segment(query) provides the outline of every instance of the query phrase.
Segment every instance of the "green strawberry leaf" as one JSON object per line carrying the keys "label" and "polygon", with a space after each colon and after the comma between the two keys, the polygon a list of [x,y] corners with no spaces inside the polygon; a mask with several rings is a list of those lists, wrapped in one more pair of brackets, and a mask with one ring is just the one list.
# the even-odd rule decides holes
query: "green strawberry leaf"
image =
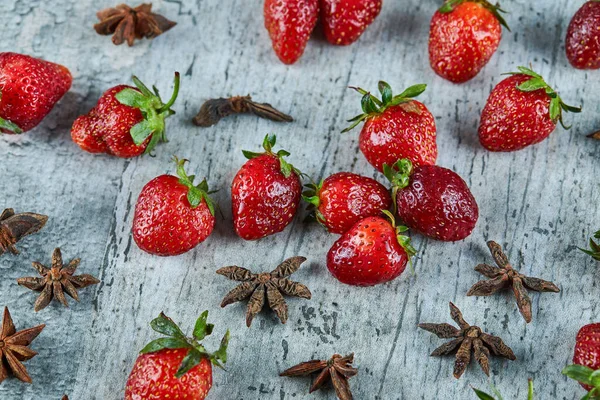
{"label": "green strawberry leaf", "polygon": [[201,315],[197,320],[194,329],[193,334],[195,339],[200,341],[204,339],[206,336],[211,335],[213,330],[214,326],[213,324],[208,324],[207,321],[208,315],[208,311],[204,311]]}
{"label": "green strawberry leaf", "polygon": [[162,334],[176,338],[185,339],[185,336],[177,325],[171,319],[161,312],[158,318],[153,319],[150,324],[153,330]]}
{"label": "green strawberry leaf", "polygon": [[151,124],[149,120],[144,120],[134,125],[130,130],[130,132],[133,142],[138,146],[144,143],[146,139],[152,135],[155,131]]}
{"label": "green strawberry leaf", "polygon": [[19,126],[12,122],[8,120],[1,118],[0,119],[0,129],[4,129],[14,133],[19,134],[23,133],[22,129]]}
{"label": "green strawberry leaf", "polygon": [[427,86],[426,84],[418,84],[411,86],[404,91],[400,94],[394,97],[399,98],[414,98],[418,96],[424,92],[426,90]]}
{"label": "green strawberry leaf", "polygon": [[479,399],[484,400],[497,400],[490,395],[482,391],[475,388],[472,388],[473,390],[476,394]]}
{"label": "green strawberry leaf", "polygon": [[561,112],[560,99],[557,97],[553,97],[555,98],[551,98],[549,109],[550,117],[553,122],[556,122],[561,116]]}
{"label": "green strawberry leaf", "polygon": [[140,352],[142,354],[153,353],[165,349],[171,349],[186,348],[190,345],[184,340],[178,338],[168,337],[165,338],[160,338],[152,341],[145,346]]}
{"label": "green strawberry leaf", "polygon": [[525,92],[530,92],[535,91],[541,89],[545,89],[547,86],[546,82],[543,79],[539,78],[533,78],[531,79],[526,81],[517,86],[518,89]]}
{"label": "green strawberry leaf", "polygon": [[203,357],[203,354],[195,348],[190,348],[187,354],[182,361],[174,377],[180,378],[186,373],[200,363]]}
{"label": "green strawberry leaf", "polygon": [[579,382],[588,385],[592,384],[591,380],[591,376],[594,371],[590,368],[585,366],[579,365],[573,364],[575,365],[570,365],[566,367],[562,370],[562,374],[566,375],[566,376]]}
{"label": "green strawberry leaf", "polygon": [[221,340],[220,346],[218,350],[214,352],[211,358],[212,363],[217,366],[223,369],[223,367],[220,362],[225,363],[227,362],[227,350],[229,342],[230,336],[229,329]]}
{"label": "green strawberry leaf", "polygon": [[378,88],[382,96],[382,102],[383,104],[387,104],[391,101],[393,96],[392,91],[390,85],[383,81],[379,81],[378,86]]}
{"label": "green strawberry leaf", "polygon": [[[122,104],[131,107],[142,109],[146,107],[149,101],[149,98],[139,91],[131,88],[125,88],[115,95],[115,98]],[[151,96],[154,98],[154,95]]]}

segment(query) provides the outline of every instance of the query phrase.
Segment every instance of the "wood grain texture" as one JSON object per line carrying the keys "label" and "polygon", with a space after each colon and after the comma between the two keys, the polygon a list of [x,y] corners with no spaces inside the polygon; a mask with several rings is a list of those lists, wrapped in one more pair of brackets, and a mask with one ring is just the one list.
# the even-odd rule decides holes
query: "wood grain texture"
{"label": "wood grain texture", "polygon": [[[306,399],[310,380],[280,378],[277,373],[303,360],[353,352],[360,374],[350,381],[356,399],[474,399],[470,386],[487,388],[487,377],[473,364],[459,382],[452,378],[453,359],[427,357],[441,340],[417,328],[417,323],[447,321],[449,300],[461,308],[467,321],[503,339],[514,350],[518,361],[491,360],[492,380],[508,399],[526,398],[527,377],[533,378],[540,399],[574,399],[583,396],[582,388],[559,373],[570,360],[578,327],[599,319],[598,290],[599,265],[577,250],[600,225],[599,195],[600,144],[584,137],[600,127],[600,72],[573,70],[564,55],[564,36],[568,22],[583,0],[505,1],[512,33],[506,31],[498,52],[478,77],[460,86],[439,79],[427,65],[428,22],[439,3],[433,0],[384,1],[382,14],[355,45],[343,48],[330,47],[317,32],[297,65],[286,67],[276,59],[263,26],[261,2],[226,0],[167,0],[154,2],[155,9],[179,25],[153,41],[140,41],[133,47],[117,46],[94,32],[95,10],[118,3],[106,0],[2,0],[0,51],[22,52],[64,64],[74,75],[73,88],[36,130],[21,136],[0,136],[0,206],[50,215],[46,229],[18,244],[23,254],[0,257],[0,306],[9,305],[18,328],[46,322],[47,327],[32,346],[41,354],[26,364],[35,382],[27,386],[11,378],[0,386],[1,399],[58,399],[67,392],[71,399],[122,399],[125,381],[140,348],[155,336],[148,324],[161,310],[190,330],[197,316],[206,308],[216,326],[213,346],[227,327],[232,330],[228,371],[216,371],[210,399]],[[317,179],[339,171],[351,171],[382,179],[358,152],[358,130],[344,135],[339,133],[359,110],[359,96],[345,87],[351,84],[375,90],[379,78],[388,81],[397,92],[414,83],[430,84],[421,99],[436,117],[440,165],[456,170],[469,184],[479,204],[482,217],[469,239],[449,245],[412,235],[419,254],[415,263],[416,277],[407,273],[388,285],[359,289],[337,283],[325,268],[325,254],[336,238],[318,227],[301,224],[302,214],[282,233],[254,243],[236,238],[232,226],[228,185],[244,160],[240,149],[257,150],[265,133],[276,132],[281,145],[292,152],[291,162]],[[103,91],[136,75],[169,94],[173,71],[182,72],[182,88],[174,116],[166,122],[170,142],[159,147],[156,156],[125,160],[83,153],[70,139],[69,128],[76,116],[89,110]],[[140,251],[132,242],[130,232],[136,198],[144,184],[159,174],[175,172],[170,160],[172,154],[191,159],[190,171],[209,179],[224,214],[210,239],[185,255],[169,258],[154,257]],[[584,103],[583,115],[566,117],[574,126],[569,132],[559,129],[545,142],[516,153],[494,154],[481,149],[476,136],[479,114],[492,87],[502,78],[500,74],[530,63],[572,104]],[[218,308],[231,283],[214,272],[223,265],[239,265],[257,271],[268,270],[294,254],[309,258],[294,277],[312,290],[313,300],[289,299],[290,320],[282,326],[273,313],[259,314],[250,330],[244,326],[244,303]],[[484,243],[488,238],[502,244],[516,269],[558,283],[560,294],[533,294],[533,322],[526,326],[508,292],[488,298],[466,298],[467,289],[481,277],[472,267],[492,261]],[[61,246],[65,260],[81,256],[80,272],[98,276],[104,283],[81,292],[81,301],[66,309],[56,303],[37,314],[33,313],[34,294],[16,285],[16,278],[32,274],[30,261],[48,262],[53,248]],[[256,101],[267,101],[296,119],[293,124],[281,125],[247,116],[232,117],[209,129],[198,129],[190,121],[206,98],[250,93]],[[315,399],[335,399],[332,389],[310,396]]]}

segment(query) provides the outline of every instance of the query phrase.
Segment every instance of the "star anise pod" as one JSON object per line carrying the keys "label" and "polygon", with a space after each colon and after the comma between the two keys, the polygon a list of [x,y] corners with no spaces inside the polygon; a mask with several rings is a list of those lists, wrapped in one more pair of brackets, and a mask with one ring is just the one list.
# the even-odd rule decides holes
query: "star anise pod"
{"label": "star anise pod", "polygon": [[45,326],[44,324],[17,332],[10,313],[7,307],[5,307],[3,316],[2,325],[0,329],[0,384],[4,381],[10,373],[20,380],[30,384],[32,380],[22,362],[27,361],[38,354],[29,348],[30,343],[41,333]]}
{"label": "star anise pod", "polygon": [[279,376],[304,376],[318,372],[319,374],[311,386],[309,392],[310,393],[322,388],[325,383],[330,380],[335,390],[337,397],[341,400],[351,400],[353,399],[348,380],[350,378],[358,374],[358,370],[352,366],[354,355],[353,353],[344,357],[338,354],[334,354],[329,360],[313,360],[301,363],[282,372]]}
{"label": "star anise pod", "polygon": [[537,278],[528,277],[520,273],[513,269],[508,260],[500,245],[493,241],[488,241],[487,244],[494,259],[498,267],[485,264],[480,264],[475,267],[475,270],[489,278],[489,280],[482,280],[473,285],[466,296],[489,296],[506,287],[511,287],[515,296],[519,310],[527,323],[531,322],[532,318],[531,300],[528,294],[527,289],[540,292],[559,292],[560,290],[554,283]]}
{"label": "star anise pod", "polygon": [[600,131],[598,131],[593,133],[587,136],[590,138],[594,138],[592,139],[600,140]]}
{"label": "star anise pod", "polygon": [[264,307],[266,297],[269,307],[274,311],[284,325],[288,318],[288,308],[283,295],[311,299],[311,292],[305,285],[289,280],[288,277],[298,270],[303,262],[307,261],[305,257],[296,256],[286,259],[275,269],[269,273],[263,273],[255,274],[247,269],[236,266],[230,266],[219,269],[217,273],[232,280],[242,282],[227,294],[221,304],[221,308],[250,297],[247,308],[246,323],[249,328],[253,319]]}
{"label": "star anise pod", "polygon": [[42,277],[28,277],[16,279],[18,284],[27,288],[41,293],[35,303],[34,308],[36,312],[44,308],[55,298],[68,308],[65,292],[75,300],[79,301],[77,290],[92,285],[97,284],[101,281],[88,274],[74,275],[75,272],[80,263],[80,258],[72,260],[66,267],[63,263],[62,256],[60,249],[56,248],[53,253],[52,258],[52,267],[48,268],[38,262],[33,262],[32,264]]}
{"label": "star anise pod", "polygon": [[10,208],[4,210],[0,216],[0,255],[4,254],[7,250],[14,254],[19,254],[19,252],[15,246],[16,243],[24,237],[37,232],[44,227],[48,219],[48,217],[44,215],[32,213],[25,213],[15,214],[14,210]]}
{"label": "star anise pod", "polygon": [[198,113],[192,121],[195,125],[203,127],[209,127],[218,123],[221,119],[234,114],[249,113],[262,118],[278,122],[293,122],[292,117],[279,111],[267,103],[259,103],[252,101],[251,96],[236,96],[228,98],[220,98],[207,100],[201,107]]}
{"label": "star anise pod", "polygon": [[423,329],[435,334],[440,338],[453,339],[434,350],[430,356],[439,356],[451,354],[456,350],[456,359],[453,373],[455,378],[460,378],[465,371],[471,360],[471,351],[473,350],[475,357],[485,374],[489,376],[489,364],[490,350],[493,355],[506,358],[514,361],[516,358],[512,350],[503,342],[501,338],[485,333],[478,327],[469,325],[463,318],[461,311],[450,301],[450,313],[453,320],[459,325],[460,329],[446,323],[436,324],[426,323],[418,324],[419,328]]}
{"label": "star anise pod", "polygon": [[160,35],[173,27],[176,23],[167,19],[161,15],[151,12],[152,4],[145,3],[133,8],[122,3],[114,8],[108,8],[97,12],[97,16],[100,21],[93,26],[97,33],[101,35],[113,35],[112,42],[116,45],[120,45],[126,40],[129,46],[133,45],[135,39],[139,39],[146,38],[151,39]]}

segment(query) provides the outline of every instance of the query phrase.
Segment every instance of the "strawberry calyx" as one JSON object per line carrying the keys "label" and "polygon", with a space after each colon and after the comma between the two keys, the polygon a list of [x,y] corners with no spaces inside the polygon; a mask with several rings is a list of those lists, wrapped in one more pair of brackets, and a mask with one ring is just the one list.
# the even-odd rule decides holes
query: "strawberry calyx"
{"label": "strawberry calyx", "polygon": [[410,182],[410,176],[413,171],[413,163],[408,159],[401,159],[392,165],[384,164],[383,167],[383,174],[390,182],[392,186],[392,196],[394,207],[396,207],[396,200],[398,191],[407,187]]}
{"label": "strawberry calyx", "polygon": [[325,218],[318,208],[320,206],[321,202],[319,195],[321,189],[323,185],[323,179],[318,184],[312,183],[305,185],[306,189],[302,194],[302,199],[308,203],[307,211],[309,211],[309,215],[307,216],[306,221],[316,221],[323,225],[325,224]]}
{"label": "strawberry calyx", "polygon": [[588,394],[581,399],[582,400],[594,399],[598,397],[595,396],[600,396],[600,369],[594,370],[586,366],[574,364],[566,367],[562,370],[562,374],[583,384],[592,387]]}
{"label": "strawberry calyx", "polygon": [[[492,384],[490,384],[491,389],[496,397],[482,391],[473,387],[471,387],[479,399],[484,400],[502,400],[502,397],[499,392],[497,388]],[[527,400],[534,400],[534,392],[533,381],[530,377],[528,380],[528,391]]]}
{"label": "strawberry calyx", "polygon": [[411,112],[420,113],[419,107],[410,107],[410,102],[426,90],[427,84],[419,84],[411,86],[398,95],[394,96],[391,88],[389,84],[383,81],[379,81],[378,85],[378,89],[381,94],[381,99],[379,99],[360,87],[349,87],[362,95],[361,104],[363,113],[346,121],[352,124],[341,132],[344,133],[350,131],[361,122],[370,117],[378,115],[384,112],[388,107],[395,106],[406,103],[405,110]]}
{"label": "strawberry calyx", "polygon": [[160,97],[158,89],[153,85],[153,92],[135,76],[131,77],[138,90],[131,88],[125,88],[114,96],[121,104],[140,109],[143,115],[144,120],[131,127],[130,134],[134,143],[138,146],[142,145],[146,141],[148,137],[152,137],[144,153],[149,155],[159,142],[167,142],[165,131],[165,119],[176,113],[171,108],[178,96],[180,83],[180,76],[179,72],[175,72],[173,93],[167,103],[163,103]]}
{"label": "strawberry calyx", "polygon": [[175,156],[174,155],[173,160],[177,165],[177,175],[179,178],[179,182],[188,188],[187,198],[192,208],[196,208],[204,201],[214,217],[215,211],[215,206],[213,201],[209,195],[215,192],[213,191],[209,191],[209,187],[206,178],[199,185],[194,185],[195,175],[187,175],[184,166],[190,160],[184,159],[180,159]]}
{"label": "strawberry calyx", "polygon": [[242,150],[242,152],[247,159],[252,159],[266,154],[278,158],[280,165],[280,169],[285,178],[289,178],[293,172],[300,176],[304,175],[302,172],[286,161],[284,157],[286,157],[292,154],[287,151],[282,149],[275,153],[272,150],[276,143],[276,135],[272,134],[272,135],[267,134],[263,141],[263,147],[266,152],[258,153],[245,150]]}
{"label": "strawberry calyx", "polygon": [[[600,243],[595,242],[591,237],[589,241],[590,248],[589,250],[587,249],[579,248],[580,250],[589,255],[595,260],[600,261]],[[594,238],[599,239],[600,239],[600,230],[596,232],[595,231]]]}
{"label": "strawberry calyx", "polygon": [[166,336],[152,341],[145,346],[140,352],[142,354],[154,353],[166,349],[190,349],[183,359],[175,376],[180,378],[204,359],[208,359],[212,364],[224,370],[223,364],[227,362],[227,350],[230,334],[228,329],[222,339],[218,350],[212,353],[208,352],[200,342],[206,337],[212,334],[214,325],[207,323],[208,311],[204,311],[196,321],[192,337],[186,337],[178,326],[171,319],[161,312],[159,316],[151,321],[150,325],[154,331],[158,332]]}
{"label": "strawberry calyx", "polygon": [[403,225],[396,225],[395,217],[390,211],[386,210],[382,210],[382,212],[389,220],[396,233],[396,238],[401,247],[405,250],[410,262],[411,268],[412,270],[412,262],[411,258],[417,253],[416,249],[412,246],[410,237],[403,234],[409,230],[409,228]]}
{"label": "strawberry calyx", "polygon": [[508,13],[502,9],[498,3],[495,6],[486,0],[448,0],[437,10],[441,13],[449,13],[454,11],[460,4],[469,2],[479,4],[492,13],[499,23],[503,26],[509,31],[511,31],[506,21],[500,13]]}

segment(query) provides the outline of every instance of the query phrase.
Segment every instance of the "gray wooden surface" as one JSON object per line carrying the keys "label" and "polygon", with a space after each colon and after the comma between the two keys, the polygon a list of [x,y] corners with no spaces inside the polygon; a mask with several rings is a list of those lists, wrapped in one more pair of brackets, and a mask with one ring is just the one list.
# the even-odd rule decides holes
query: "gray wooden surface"
{"label": "gray wooden surface", "polygon": [[[468,321],[504,338],[519,359],[515,362],[492,360],[492,379],[509,400],[525,398],[527,377],[534,379],[539,399],[574,399],[583,396],[582,389],[559,374],[572,355],[575,334],[581,325],[598,319],[599,267],[577,249],[600,224],[599,198],[600,144],[584,137],[599,125],[600,72],[575,71],[567,64],[563,41],[568,21],[583,0],[504,1],[512,33],[505,31],[499,50],[479,76],[460,87],[438,78],[427,65],[428,21],[440,2],[428,0],[385,1],[381,15],[355,46],[334,48],[315,33],[302,59],[291,68],[276,60],[263,24],[261,2],[226,0],[156,0],[154,8],[179,24],[157,40],[118,47],[93,31],[96,10],[117,3],[106,0],[2,0],[0,50],[27,53],[67,65],[75,76],[72,89],[37,129],[22,136],[0,137],[0,206],[48,214],[50,219],[44,231],[20,243],[21,256],[4,255],[0,260],[0,306],[9,305],[18,328],[46,322],[47,327],[33,345],[40,355],[26,364],[35,382],[29,386],[12,379],[0,385],[0,399],[59,399],[65,392],[73,399],[119,399],[139,348],[156,336],[147,325],[162,310],[190,330],[198,313],[208,308],[218,337],[229,327],[232,333],[228,371],[215,371],[210,399],[335,399],[332,390],[308,396],[309,379],[278,378],[278,372],[302,360],[354,351],[360,374],[350,382],[356,399],[475,399],[469,385],[486,388],[489,380],[473,365],[459,382],[451,377],[453,360],[427,357],[442,341],[415,327],[420,322],[449,322],[448,301],[456,302]],[[422,99],[437,118],[439,164],[453,169],[467,180],[479,204],[481,217],[469,239],[451,245],[412,235],[418,251],[415,278],[406,273],[392,283],[371,288],[355,288],[337,283],[325,268],[325,254],[337,236],[326,234],[320,227],[301,224],[301,215],[282,233],[257,242],[244,242],[233,233],[228,185],[244,160],[240,149],[257,150],[265,133],[277,133],[280,144],[292,152],[291,162],[317,179],[338,171],[351,171],[382,179],[357,150],[358,130],[342,136],[345,120],[359,112],[359,97],[345,87],[352,84],[375,90],[378,79],[385,79],[398,91],[419,81],[430,84]],[[174,70],[182,71],[182,88],[175,115],[167,122],[170,141],[157,149],[157,156],[126,160],[84,153],[70,140],[71,121],[92,107],[101,93],[117,83],[128,82],[132,73],[169,94]],[[155,258],[140,251],[131,240],[130,230],[136,198],[144,184],[159,174],[175,172],[169,158],[174,154],[191,159],[190,168],[220,190],[215,196],[225,215],[207,241],[182,257]],[[494,154],[479,147],[477,136],[478,117],[491,88],[501,79],[500,74],[530,63],[572,104],[584,103],[584,114],[566,119],[574,122],[571,132],[559,129],[541,144],[516,153]],[[250,330],[244,324],[244,304],[218,308],[221,297],[234,286],[214,272],[218,267],[235,264],[258,271],[271,268],[291,255],[306,255],[310,261],[294,276],[312,289],[313,301],[290,299],[290,321],[283,327],[272,313],[261,313]],[[466,298],[467,289],[482,277],[472,270],[479,262],[492,262],[484,243],[491,238],[505,246],[514,265],[526,273],[558,282],[561,294],[533,294],[534,321],[526,326],[509,293],[488,298]],[[55,303],[37,314],[32,311],[35,294],[16,285],[16,278],[34,274],[30,261],[48,262],[55,246],[61,246],[65,258],[82,257],[81,271],[99,276],[103,284],[81,291],[81,302],[66,309]],[[248,92],[260,101],[270,101],[297,119],[292,125],[278,125],[248,117],[231,118],[210,129],[198,129],[189,122],[205,98]],[[217,336],[208,343],[217,346]]]}

